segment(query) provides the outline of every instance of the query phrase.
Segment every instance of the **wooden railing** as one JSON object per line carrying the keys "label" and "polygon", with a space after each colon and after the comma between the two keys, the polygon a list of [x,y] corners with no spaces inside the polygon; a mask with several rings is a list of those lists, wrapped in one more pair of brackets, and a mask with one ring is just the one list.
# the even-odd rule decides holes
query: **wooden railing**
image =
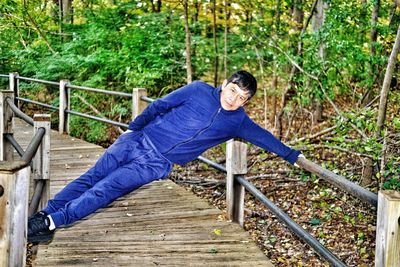
{"label": "wooden railing", "polygon": [[[319,242],[273,203],[243,176],[247,173],[247,145],[238,141],[230,140],[227,144],[226,167],[223,166],[201,156],[197,158],[218,170],[227,173],[226,199],[229,219],[243,226],[244,218],[244,195],[246,190],[273,212],[287,227],[309,245],[333,266],[347,266],[341,260]],[[305,170],[315,174],[338,188],[371,205],[372,208],[378,207],[376,243],[376,257],[375,262],[376,266],[397,266],[400,261],[400,234],[399,230],[400,216],[400,193],[389,191],[380,191],[378,195],[369,191],[362,187],[304,158],[299,158],[297,164]],[[16,72],[8,75],[0,75],[0,77],[8,77],[10,81],[10,87],[16,94],[16,105],[20,101],[36,104],[47,108],[59,110],[59,132],[62,133],[69,130],[69,115],[75,115],[107,123],[127,129],[128,124],[97,117],[71,110],[70,105],[70,90],[74,89],[132,98],[132,118],[136,117],[146,107],[146,103],[155,101],[147,97],[145,89],[134,89],[132,94],[72,85],[65,81],[53,82],[17,76]],[[19,81],[36,82],[59,87],[60,105],[57,107],[19,97]]]}
{"label": "wooden railing", "polygon": [[[50,175],[50,163],[49,159],[50,147],[50,115],[35,115],[33,119],[21,112],[15,105],[13,99],[13,91],[0,91],[0,185],[0,266],[25,266],[27,221],[28,216],[35,212],[40,205],[43,206],[47,203],[50,193],[49,179]],[[34,135],[25,151],[22,148],[13,137],[13,119],[16,115],[34,127]],[[31,177],[33,180],[34,193],[29,206],[29,187]],[[14,159],[14,147],[20,156],[18,159]]]}

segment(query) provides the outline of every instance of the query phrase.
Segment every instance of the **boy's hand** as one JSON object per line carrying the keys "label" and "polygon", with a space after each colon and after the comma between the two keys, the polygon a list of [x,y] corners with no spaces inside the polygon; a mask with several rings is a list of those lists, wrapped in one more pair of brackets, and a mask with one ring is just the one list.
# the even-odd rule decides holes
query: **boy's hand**
{"label": "boy's hand", "polygon": [[[305,160],[305,156],[302,154],[300,154],[297,159],[298,160],[300,158],[304,158]],[[295,164],[294,162],[294,166],[297,167],[301,167],[297,164],[297,160]]]}

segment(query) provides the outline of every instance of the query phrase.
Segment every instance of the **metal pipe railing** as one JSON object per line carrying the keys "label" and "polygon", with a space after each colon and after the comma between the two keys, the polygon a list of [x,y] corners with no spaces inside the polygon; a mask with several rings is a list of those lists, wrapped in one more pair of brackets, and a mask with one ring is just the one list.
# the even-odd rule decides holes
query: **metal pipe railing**
{"label": "metal pipe railing", "polygon": [[316,164],[311,161],[304,158],[299,158],[296,163],[301,167],[310,172],[316,174],[323,179],[354,196],[363,201],[373,206],[377,207],[378,203],[378,198],[377,194],[375,194],[364,188],[346,179],[346,178],[336,174],[331,171],[327,170]]}
{"label": "metal pipe railing", "polygon": [[[4,139],[5,137],[15,149],[20,157],[21,157],[21,159],[25,152],[23,149],[15,139],[13,135],[14,134],[6,133],[8,134],[4,134]],[[32,169],[33,167],[33,163],[32,160],[29,164]]]}
{"label": "metal pipe railing", "polygon": [[9,143],[10,141],[10,143],[15,149],[21,158],[25,152],[24,151],[17,141],[15,139],[13,135],[14,134],[7,133],[5,135],[4,133],[4,138],[6,138]]}
{"label": "metal pipe railing", "polygon": [[[88,87],[84,86],[79,86],[70,84],[66,84],[66,88],[74,89],[105,94],[124,97],[132,97],[132,94],[101,89]],[[66,113],[106,123],[123,128],[128,129],[128,124],[122,123],[107,119],[90,115],[75,111],[71,110],[65,110]],[[14,99],[29,103],[37,105],[54,110],[58,110],[60,108],[55,106],[24,98],[18,96]],[[16,76],[17,79],[27,81],[59,86],[60,84],[59,82],[55,82],[38,79],[24,77],[20,76]],[[16,116],[22,119],[33,126],[33,120],[28,116],[18,109],[15,104],[11,106]],[[156,100],[142,95],[141,100],[148,103],[154,102]],[[4,78],[9,78],[9,75],[4,75],[3,74]]]}
{"label": "metal pipe railing", "polygon": [[45,80],[30,78],[19,76],[15,77],[20,80],[28,81],[32,82],[36,82],[38,83],[50,85],[59,86],[59,82],[54,82]]}
{"label": "metal pipe railing", "polygon": [[[376,194],[346,179],[346,178],[336,174],[308,160],[303,158],[299,158],[297,163],[306,170],[312,173],[314,173],[335,186],[336,186],[352,195],[361,200],[377,208],[378,199]],[[209,165],[222,172],[226,172],[226,170],[223,166],[201,156],[200,155],[197,159]]]}
{"label": "metal pipe railing", "polygon": [[59,108],[55,106],[51,105],[36,101],[24,98],[19,97],[15,97],[15,99],[28,103],[34,104],[45,107],[51,109],[58,110]]}
{"label": "metal pipe railing", "polygon": [[106,94],[117,96],[126,97],[132,98],[132,94],[122,92],[106,90],[102,89],[87,87],[83,86],[79,86],[68,84],[67,83],[66,88],[76,89],[85,91],[101,93]]}
{"label": "metal pipe railing", "polygon": [[36,153],[42,141],[43,137],[45,134],[45,128],[41,127],[42,128],[38,128],[37,131],[29,144],[22,157],[21,157],[23,161],[27,162],[31,162],[31,161]]}
{"label": "metal pipe railing", "polygon": [[11,99],[12,98],[6,98],[6,101],[15,115],[23,120],[29,124],[33,126],[34,122],[33,119],[21,111],[14,103]]}
{"label": "metal pipe railing", "polygon": [[[335,266],[347,266],[299,225],[295,222],[264,195],[253,185],[242,176],[235,176],[235,179],[266,206],[296,234],[314,249],[319,254]],[[337,175],[311,162],[301,162],[300,166],[309,171],[315,173],[333,184],[363,200],[375,206],[377,205],[377,196],[371,192],[349,181],[343,177]],[[23,156],[24,160],[29,159],[29,161],[33,158],[44,134],[44,129],[40,128],[32,140]],[[125,97],[131,97],[131,95],[126,93],[110,91],[101,89],[78,86],[67,84],[67,88],[89,91]],[[95,120],[126,128],[128,127],[128,124],[121,123],[106,119],[70,110],[66,110],[67,113]],[[210,165],[219,171],[226,172],[225,167],[199,155],[197,159]],[[59,83],[17,76],[18,79],[23,80],[53,85],[59,85]],[[56,107],[31,100],[19,98],[21,100],[26,102],[40,105],[48,108],[59,109]],[[139,98],[148,103],[154,102],[155,100],[145,96]],[[38,184],[36,190],[41,192],[44,188]],[[24,120],[25,114],[20,116]],[[18,117],[18,113],[13,109]],[[330,178],[334,175],[334,179]]]}
{"label": "metal pipe railing", "polygon": [[222,172],[227,173],[227,172],[226,168],[222,165],[215,162],[202,156],[200,156],[196,159],[203,162],[218,170]]}
{"label": "metal pipe railing", "polygon": [[9,75],[0,74],[0,78],[9,78]]}
{"label": "metal pipe railing", "polygon": [[28,217],[29,217],[34,214],[37,210],[40,202],[44,187],[46,181],[38,179],[36,184],[35,189],[30,202],[28,209]]}
{"label": "metal pipe railing", "polygon": [[310,234],[294,221],[271,201],[260,191],[253,185],[242,176],[235,176],[235,179],[242,185],[254,196],[260,201],[283,222],[288,228],[309,245],[320,255],[324,258],[333,266],[347,266],[329,250],[320,243]]}
{"label": "metal pipe railing", "polygon": [[140,99],[145,102],[150,103],[154,102],[156,100],[145,96],[141,96]]}
{"label": "metal pipe railing", "polygon": [[122,123],[107,119],[98,117],[95,116],[82,113],[70,110],[66,110],[66,114],[67,113],[75,115],[86,118],[92,119],[98,121],[107,123],[127,129],[129,125],[124,123]]}

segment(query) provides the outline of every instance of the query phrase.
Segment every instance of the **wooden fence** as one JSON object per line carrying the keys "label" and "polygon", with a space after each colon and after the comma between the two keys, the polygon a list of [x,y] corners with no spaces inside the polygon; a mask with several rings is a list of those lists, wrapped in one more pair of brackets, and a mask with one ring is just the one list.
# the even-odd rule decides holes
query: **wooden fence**
{"label": "wooden fence", "polygon": [[[1,159],[0,164],[0,266],[25,266],[26,254],[26,248],[27,218],[31,214],[41,205],[46,204],[49,196],[49,175],[50,163],[49,159],[50,147],[50,116],[46,115],[36,115],[32,119],[21,112],[15,105],[13,101],[13,91],[0,91],[0,155]],[[34,134],[25,152],[13,137],[13,117],[18,116],[34,126]],[[29,190],[31,181],[34,185],[34,190],[33,197],[29,204]],[[14,149],[20,154],[20,159],[14,159]]]}
{"label": "wooden fence", "polygon": [[[373,207],[378,207],[377,219],[376,250],[375,266],[399,266],[400,260],[400,234],[399,230],[400,218],[400,193],[391,191],[381,191],[377,195],[346,179],[304,158],[299,158],[297,164],[304,169],[319,176],[333,185],[369,204]],[[10,89],[15,93],[15,104],[18,105],[18,100],[39,105],[47,108],[59,110],[59,133],[69,132],[69,115],[75,115],[115,125],[126,129],[128,124],[117,122],[107,119],[101,118],[71,110],[70,101],[71,89],[82,90],[126,97],[130,97],[132,101],[132,118],[138,115],[145,107],[147,103],[155,101],[147,98],[145,89],[134,89],[132,94],[72,85],[66,81],[54,82],[22,77],[15,72],[8,75],[0,75],[0,77],[9,78]],[[227,188],[226,198],[229,218],[243,226],[244,216],[244,195],[246,190],[257,198],[277,216],[287,227],[307,243],[333,266],[346,266],[346,265],[274,204],[265,197],[262,193],[242,176],[247,173],[247,145],[238,141],[230,140],[227,145],[227,155],[226,168],[203,157],[197,158],[200,160],[219,170],[227,173]],[[59,87],[60,105],[57,107],[27,99],[19,97],[19,81],[36,82]],[[2,148],[7,149],[7,142],[1,141]],[[5,124],[3,119],[1,125]],[[2,114],[1,119],[6,115]],[[4,201],[1,196],[0,201]]]}

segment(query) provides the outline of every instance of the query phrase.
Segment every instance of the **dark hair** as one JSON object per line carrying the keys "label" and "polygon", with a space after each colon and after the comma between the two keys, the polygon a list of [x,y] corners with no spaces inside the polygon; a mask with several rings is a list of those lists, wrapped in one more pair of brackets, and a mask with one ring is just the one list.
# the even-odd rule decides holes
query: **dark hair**
{"label": "dark hair", "polygon": [[239,86],[239,88],[249,93],[250,95],[249,100],[256,93],[257,87],[257,82],[254,76],[248,72],[243,70],[239,70],[241,71],[238,71],[232,75],[227,79],[227,83],[233,83]]}

